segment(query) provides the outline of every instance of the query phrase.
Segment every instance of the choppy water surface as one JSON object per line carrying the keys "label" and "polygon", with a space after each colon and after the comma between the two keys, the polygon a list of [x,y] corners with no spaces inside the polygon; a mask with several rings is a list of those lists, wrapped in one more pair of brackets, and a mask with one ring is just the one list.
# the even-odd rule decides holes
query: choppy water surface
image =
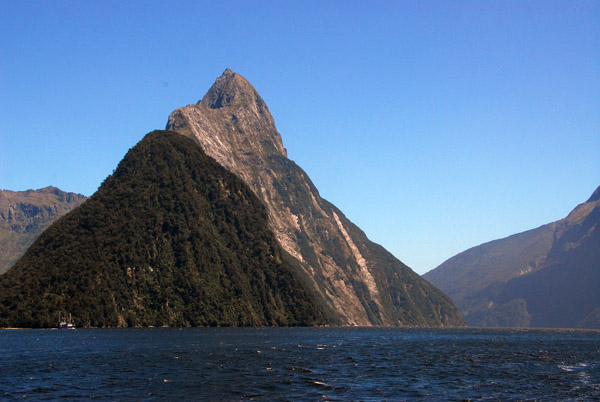
{"label": "choppy water surface", "polygon": [[589,331],[487,330],[466,329],[450,330],[339,328],[216,329],[27,330],[0,330],[0,399],[54,400],[61,398],[72,400],[274,400],[452,401],[475,400],[510,400],[573,401],[600,400],[600,332]]}

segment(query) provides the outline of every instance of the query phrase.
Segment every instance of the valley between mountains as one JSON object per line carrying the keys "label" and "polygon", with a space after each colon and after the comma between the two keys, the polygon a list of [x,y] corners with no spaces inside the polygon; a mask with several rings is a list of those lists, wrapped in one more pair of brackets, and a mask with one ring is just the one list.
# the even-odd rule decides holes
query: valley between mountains
{"label": "valley between mountains", "polygon": [[477,246],[456,255],[425,275],[426,279],[446,292],[461,311],[468,325],[484,327],[600,328],[600,233],[600,186],[587,200],[574,208],[565,218],[528,231]]}

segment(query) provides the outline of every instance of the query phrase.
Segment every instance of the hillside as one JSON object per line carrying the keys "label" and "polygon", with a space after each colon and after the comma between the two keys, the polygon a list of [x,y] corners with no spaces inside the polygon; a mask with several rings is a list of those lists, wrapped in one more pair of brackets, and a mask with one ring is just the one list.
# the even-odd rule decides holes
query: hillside
{"label": "hillside", "polygon": [[324,324],[323,314],[302,282],[282,257],[282,252],[268,227],[267,213],[261,203],[244,183],[203,153],[193,141],[176,133],[156,131],[149,134],[128,152],[115,171],[85,203],[62,218],[41,234],[20,260],[0,280],[0,327],[55,327],[59,311],[71,312],[76,326],[109,327],[136,326],[234,326],[309,325]]}
{"label": "hillside", "polygon": [[47,227],[56,220],[85,201],[87,197],[77,193],[66,192],[54,187],[46,187],[38,190],[16,191],[0,190],[0,275],[8,270]]}
{"label": "hillside", "polygon": [[453,300],[461,311],[469,325],[478,326],[523,327],[571,327],[600,328],[600,271],[600,186],[587,201],[579,205],[565,219],[535,229],[478,246],[461,253],[445,262],[424,276],[428,280],[445,291]]}
{"label": "hillside", "polygon": [[374,243],[335,206],[322,198],[307,174],[294,162],[288,158],[280,135],[266,104],[252,85],[242,76],[227,69],[198,103],[177,109],[168,118],[167,129],[179,132],[195,140],[207,154],[244,181],[261,200],[267,209],[270,227],[286,253],[287,259],[309,283],[329,312],[343,325],[436,326],[449,326],[464,325],[460,314],[446,295],[423,279],[382,247]]}

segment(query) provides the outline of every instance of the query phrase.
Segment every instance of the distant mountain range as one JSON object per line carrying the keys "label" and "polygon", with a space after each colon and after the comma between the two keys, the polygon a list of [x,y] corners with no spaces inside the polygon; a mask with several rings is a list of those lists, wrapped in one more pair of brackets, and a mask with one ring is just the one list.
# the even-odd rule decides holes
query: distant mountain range
{"label": "distant mountain range", "polygon": [[450,326],[463,325],[462,318],[447,296],[424,280],[382,247],[370,241],[362,231],[346,218],[340,210],[322,198],[306,173],[288,157],[281,138],[266,104],[255,89],[244,77],[227,69],[199,102],[176,110],[169,117],[166,128],[183,134],[193,139],[220,164],[243,180],[263,202],[267,209],[271,228],[290,261],[310,285],[337,323],[344,325],[387,325]]}
{"label": "distant mountain range", "polygon": [[463,314],[468,326],[515,327],[600,328],[600,186],[587,201],[579,205],[564,219],[521,233],[472,248],[451,258],[424,276],[429,281],[443,290],[451,297]]}
{"label": "distant mountain range", "polygon": [[16,191],[0,190],[0,274],[6,272],[18,259],[41,233],[56,220],[85,201],[88,197],[70,192],[65,192],[55,187],[47,187],[38,190]]}

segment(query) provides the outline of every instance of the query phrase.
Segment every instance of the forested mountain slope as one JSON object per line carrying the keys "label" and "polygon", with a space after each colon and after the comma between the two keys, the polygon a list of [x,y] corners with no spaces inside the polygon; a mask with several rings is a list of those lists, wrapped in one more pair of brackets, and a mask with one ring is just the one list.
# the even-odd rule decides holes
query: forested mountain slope
{"label": "forested mountain slope", "polygon": [[62,218],[41,234],[25,254],[0,280],[0,327],[55,327],[59,311],[71,312],[76,326],[110,327],[133,326],[238,326],[313,325],[326,323],[321,310],[294,270],[284,261],[281,250],[268,226],[267,214],[263,205],[244,183],[205,154],[195,142],[174,132],[152,132],[128,152],[115,171],[85,203]]}

